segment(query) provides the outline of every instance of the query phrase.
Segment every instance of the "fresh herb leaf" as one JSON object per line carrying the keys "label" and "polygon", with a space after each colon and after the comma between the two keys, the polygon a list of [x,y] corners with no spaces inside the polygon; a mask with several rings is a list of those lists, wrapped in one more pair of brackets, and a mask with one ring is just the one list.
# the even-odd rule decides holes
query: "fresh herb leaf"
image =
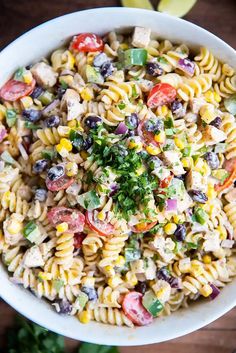
{"label": "fresh herb leaf", "polygon": [[167,117],[164,122],[164,127],[167,129],[174,128],[174,122],[172,118],[171,117]]}
{"label": "fresh herb leaf", "polygon": [[63,89],[67,89],[68,88],[68,84],[63,80],[60,80],[60,85],[62,88]]}
{"label": "fresh herb leaf", "polygon": [[126,104],[122,102],[117,105],[120,110],[121,110],[125,109],[126,105]]}
{"label": "fresh herb leaf", "polygon": [[57,154],[55,150],[53,149],[46,149],[48,150],[43,150],[42,153],[42,157],[45,159],[49,160],[53,160],[56,156]]}
{"label": "fresh herb leaf", "polygon": [[70,141],[71,141],[73,146],[77,148],[80,151],[81,150],[83,146],[83,141],[84,143],[82,135],[80,135],[77,131],[73,130],[70,130],[69,137]]}
{"label": "fresh herb leaf", "polygon": [[138,93],[137,92],[136,87],[134,84],[132,87],[132,97],[134,98],[138,97]]}
{"label": "fresh herb leaf", "polygon": [[198,244],[196,244],[191,242],[187,242],[186,241],[185,246],[187,250],[196,249],[198,248]]}
{"label": "fresh herb leaf", "polygon": [[41,128],[41,127],[42,126],[38,125],[31,123],[33,122],[25,121],[25,128],[27,128],[33,130],[37,130]]}

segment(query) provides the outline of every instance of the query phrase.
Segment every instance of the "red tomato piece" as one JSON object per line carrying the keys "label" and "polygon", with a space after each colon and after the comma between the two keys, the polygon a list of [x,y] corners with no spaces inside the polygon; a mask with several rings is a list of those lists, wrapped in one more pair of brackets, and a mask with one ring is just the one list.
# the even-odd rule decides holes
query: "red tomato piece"
{"label": "red tomato piece", "polygon": [[157,223],[157,221],[154,221],[149,223],[147,222],[143,222],[136,225],[132,227],[132,232],[137,233],[143,233],[148,231],[154,227]]}
{"label": "red tomato piece", "polygon": [[143,141],[143,142],[145,145],[149,145],[151,144],[155,146],[159,146],[159,143],[156,142],[154,138],[155,134],[152,132],[147,131],[145,128],[145,124],[146,120],[143,120],[139,125],[137,130],[139,135]]}
{"label": "red tomato piece", "polygon": [[91,52],[102,51],[104,46],[103,40],[98,35],[91,33],[83,33],[73,37],[71,44],[71,48],[76,50],[78,51],[87,52]]}
{"label": "red tomato piece", "polygon": [[112,234],[114,230],[114,226],[111,224],[104,221],[101,221],[94,217],[94,211],[87,211],[86,214],[86,222],[89,228],[93,230],[102,236],[107,236]]}
{"label": "red tomato piece", "polygon": [[231,158],[233,159],[227,160],[225,161],[223,166],[226,171],[230,174],[224,181],[223,183],[218,183],[220,184],[215,185],[215,190],[219,192],[230,187],[236,178],[236,158]]}
{"label": "red tomato piece", "polygon": [[125,295],[122,305],[123,310],[126,316],[135,324],[139,326],[143,326],[152,323],[153,319],[153,316],[146,310],[142,304],[142,299],[143,295],[142,294],[138,292],[133,291]]}
{"label": "red tomato piece", "polygon": [[81,248],[83,240],[84,240],[87,235],[88,234],[77,232],[79,233],[74,234],[74,247],[77,249]]}
{"label": "red tomato piece", "polygon": [[55,226],[65,221],[68,225],[68,231],[75,233],[79,232],[83,232],[85,221],[85,216],[79,211],[78,210],[65,207],[61,206],[57,206],[59,207],[54,207],[48,212],[47,216],[50,223]]}
{"label": "red tomato piece", "polygon": [[176,97],[177,93],[175,88],[174,87],[167,83],[159,83],[153,87],[148,95],[147,104],[150,108],[161,106],[174,101]]}
{"label": "red tomato piece", "polygon": [[19,81],[12,79],[8,81],[7,81],[4,86],[0,89],[0,97],[5,100],[8,101],[15,101],[27,95],[30,95],[35,87],[36,81],[35,82],[34,78],[30,84],[25,84],[27,83]]}
{"label": "red tomato piece", "polygon": [[48,189],[48,190],[53,191],[65,190],[66,189],[71,185],[73,184],[74,180],[74,179],[67,176],[68,175],[64,175],[62,176],[56,180],[52,181],[47,177],[46,180],[46,185]]}
{"label": "red tomato piece", "polygon": [[170,184],[173,178],[173,174],[170,174],[169,176],[160,181],[159,187],[163,189],[168,187]]}

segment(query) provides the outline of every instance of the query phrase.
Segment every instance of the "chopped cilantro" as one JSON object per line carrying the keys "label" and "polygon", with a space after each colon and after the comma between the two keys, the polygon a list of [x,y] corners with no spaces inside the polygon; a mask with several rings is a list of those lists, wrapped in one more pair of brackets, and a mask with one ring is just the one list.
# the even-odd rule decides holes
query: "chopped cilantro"
{"label": "chopped cilantro", "polygon": [[120,110],[121,110],[125,109],[126,105],[126,104],[122,102],[117,105]]}
{"label": "chopped cilantro", "polygon": [[68,88],[68,84],[63,80],[60,81],[60,87],[61,85],[62,89],[67,89]]}
{"label": "chopped cilantro", "polygon": [[167,129],[173,128],[174,126],[174,122],[172,118],[171,117],[167,117],[164,122],[164,127]]}
{"label": "chopped cilantro", "polygon": [[29,121],[25,121],[25,128],[27,128],[33,130],[37,130],[41,128],[41,126],[36,124],[33,124],[33,123]]}
{"label": "chopped cilantro", "polygon": [[159,63],[166,64],[168,63],[166,59],[163,57],[158,57],[157,60]]}

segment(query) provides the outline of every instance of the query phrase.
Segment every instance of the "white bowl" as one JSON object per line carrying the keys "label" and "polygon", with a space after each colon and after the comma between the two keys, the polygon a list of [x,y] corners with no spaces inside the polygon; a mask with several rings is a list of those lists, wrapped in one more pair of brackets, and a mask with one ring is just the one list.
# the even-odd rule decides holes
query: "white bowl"
{"label": "white bowl", "polygon": [[[55,49],[59,47],[72,36],[80,32],[94,32],[100,34],[113,30],[137,25],[151,28],[154,33],[161,37],[174,42],[182,42],[192,47],[206,46],[220,59],[236,67],[236,53],[231,47],[212,34],[189,22],[162,14],[145,10],[122,8],[103,8],[68,14],[45,23],[28,32],[16,40],[3,50],[0,55],[0,87],[18,67],[32,63],[47,55]],[[28,291],[11,283],[4,267],[0,265],[0,296],[19,312],[33,321],[49,329],[65,336],[84,341],[110,345],[140,345],[160,342],[175,338],[199,329],[220,317],[236,305],[236,280],[225,287],[220,295],[213,301],[202,301],[191,306],[187,309],[182,309],[168,317],[156,319],[150,326],[133,328],[118,327],[92,322],[87,325],[80,324],[76,318],[61,316],[54,312],[53,308],[43,301],[38,299]]]}

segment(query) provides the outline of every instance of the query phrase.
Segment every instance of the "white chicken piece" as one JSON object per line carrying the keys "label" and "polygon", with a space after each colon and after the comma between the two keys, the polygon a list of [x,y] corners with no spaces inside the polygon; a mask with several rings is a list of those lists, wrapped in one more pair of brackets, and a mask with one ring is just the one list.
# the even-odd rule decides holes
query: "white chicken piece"
{"label": "white chicken piece", "polygon": [[64,95],[63,96],[61,104],[61,109],[65,109],[66,107],[67,113],[67,120],[69,121],[75,119],[79,119],[84,112],[85,114],[85,111],[83,106],[84,105],[80,103],[80,96],[75,90],[71,89],[67,89]]}
{"label": "white chicken piece", "polygon": [[206,145],[213,145],[223,141],[226,140],[227,136],[222,130],[216,128],[216,127],[209,125],[208,124],[203,132],[203,138]]}
{"label": "white chicken piece", "polygon": [[23,259],[23,266],[28,268],[39,267],[44,266],[44,262],[42,254],[39,247],[39,246],[34,245],[36,246],[33,246],[26,251],[24,256]]}
{"label": "white chicken piece", "polygon": [[58,75],[59,74],[55,72],[51,66],[43,62],[38,62],[40,63],[36,63],[31,69],[31,72],[37,83],[41,86],[45,88],[49,88],[54,86],[56,83]]}
{"label": "white chicken piece", "polygon": [[186,186],[188,191],[191,190],[193,190],[206,191],[207,185],[207,181],[205,177],[201,175],[201,173],[196,171],[190,170],[192,171],[189,171],[186,177]]}
{"label": "white chicken piece", "polygon": [[182,273],[186,273],[190,272],[191,266],[191,261],[189,257],[187,258],[181,259],[179,262],[179,269],[181,272]]}
{"label": "white chicken piece", "polygon": [[5,240],[6,244],[11,245],[15,245],[20,241],[24,239],[22,232],[23,226],[22,228],[22,223],[24,219],[24,216],[16,213],[13,213],[12,215],[3,222],[3,228]]}
{"label": "white chicken piece", "polygon": [[182,213],[188,209],[189,208],[193,206],[193,201],[191,197],[189,195],[185,189],[180,199],[179,197],[177,200],[177,209],[178,213]]}
{"label": "white chicken piece", "polygon": [[157,269],[155,264],[153,260],[150,258],[148,258],[147,261],[147,266],[145,270],[145,276],[147,280],[152,280],[156,278],[156,269]]}
{"label": "white chicken piece", "polygon": [[135,47],[140,48],[144,48],[148,46],[150,40],[151,30],[150,28],[138,27],[138,26],[134,28],[133,36],[132,38],[132,42],[131,44]]}
{"label": "white chicken piece", "polygon": [[203,106],[207,103],[206,102],[203,98],[194,98],[190,101],[190,105],[192,113],[197,114],[198,114],[202,106]]}
{"label": "white chicken piece", "polygon": [[178,176],[184,174],[185,172],[185,171],[180,161],[180,159],[178,153],[179,152],[173,151],[164,151],[163,154],[164,160],[167,165],[171,167],[174,174],[174,175]]}
{"label": "white chicken piece", "polygon": [[204,238],[205,240],[203,244],[203,248],[205,252],[212,252],[216,251],[220,249],[220,241],[221,243],[220,237],[218,232],[213,232],[215,233],[209,232],[207,232]]}

